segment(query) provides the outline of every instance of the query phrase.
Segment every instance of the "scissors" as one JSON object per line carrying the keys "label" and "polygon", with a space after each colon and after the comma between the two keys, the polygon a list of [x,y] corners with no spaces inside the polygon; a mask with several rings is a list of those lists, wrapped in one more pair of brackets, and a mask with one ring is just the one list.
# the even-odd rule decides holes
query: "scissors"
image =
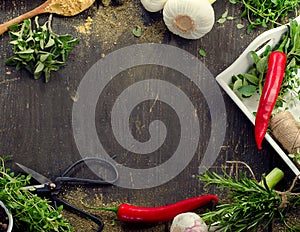
{"label": "scissors", "polygon": [[[59,205],[63,205],[65,209],[66,209],[74,213],[92,220],[93,221],[98,224],[98,228],[96,232],[99,232],[103,230],[104,224],[102,220],[94,215],[80,209],[59,198],[58,196],[62,189],[62,186],[69,184],[75,184],[110,185],[116,182],[119,178],[117,169],[113,164],[103,159],[99,158],[91,157],[87,157],[89,158],[84,158],[77,161],[67,168],[60,177],[58,177],[53,181],[39,173],[21,164],[17,163],[15,164],[18,166],[26,173],[31,175],[39,184],[25,187],[22,189],[30,189],[34,188],[37,193],[46,194],[50,197],[53,203],[55,209],[57,209]],[[72,177],[68,176],[73,170],[81,164],[89,161],[93,163],[93,165],[97,164],[97,163],[110,169],[113,173],[113,177],[109,180],[105,180],[101,177],[98,179],[92,179]]]}

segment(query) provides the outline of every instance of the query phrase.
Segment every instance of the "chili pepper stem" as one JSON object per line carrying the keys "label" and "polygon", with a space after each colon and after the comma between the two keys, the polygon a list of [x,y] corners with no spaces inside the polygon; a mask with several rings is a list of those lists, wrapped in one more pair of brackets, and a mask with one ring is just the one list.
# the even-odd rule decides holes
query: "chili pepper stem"
{"label": "chili pepper stem", "polygon": [[95,208],[95,210],[100,210],[109,211],[117,213],[119,208],[120,207],[104,207],[100,208]]}
{"label": "chili pepper stem", "polygon": [[97,210],[109,211],[117,213],[119,208],[119,206],[113,207],[94,207],[85,203],[82,201],[80,202],[86,207],[90,209]]}

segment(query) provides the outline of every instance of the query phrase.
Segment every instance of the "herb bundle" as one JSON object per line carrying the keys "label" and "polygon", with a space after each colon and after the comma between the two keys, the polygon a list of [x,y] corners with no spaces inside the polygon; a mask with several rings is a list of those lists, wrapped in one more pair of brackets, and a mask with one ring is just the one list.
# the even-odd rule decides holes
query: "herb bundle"
{"label": "herb bundle", "polygon": [[72,50],[73,46],[78,43],[79,39],[67,34],[65,35],[59,35],[54,33],[51,28],[51,16],[49,19],[44,25],[39,25],[38,18],[36,16],[34,26],[30,19],[26,20],[20,25],[11,26],[9,34],[11,39],[10,44],[13,44],[13,51],[14,55],[6,60],[6,64],[16,66],[17,70],[24,68],[33,74],[34,79],[39,79],[43,74],[45,77],[46,84],[50,79],[50,75],[52,71],[57,71],[61,67],[66,65],[66,60],[70,51]]}
{"label": "herb bundle", "polygon": [[243,11],[240,16],[242,17],[246,17],[250,24],[247,31],[250,32],[254,29],[260,26],[267,28],[278,26],[283,24],[288,16],[293,12],[296,16],[300,1],[298,0],[267,0],[263,1],[257,0],[229,0],[233,4],[239,4],[243,6]]}
{"label": "herb bundle", "polygon": [[251,51],[250,54],[252,56],[254,64],[247,73],[235,75],[232,77],[232,81],[230,85],[231,88],[245,98],[250,97],[257,93],[261,94],[265,79],[265,77],[268,67],[268,59],[271,52],[277,50],[280,46],[283,47],[283,51],[287,57],[287,61],[284,78],[281,87],[276,104],[275,108],[283,107],[286,102],[285,96],[289,93],[292,96],[289,101],[293,101],[295,99],[300,99],[300,79],[297,75],[300,64],[300,27],[295,20],[290,22],[290,25],[288,26],[288,30],[283,36],[281,43],[280,43],[272,49],[270,46],[267,46],[264,52],[259,56],[255,51]]}
{"label": "herb bundle", "polygon": [[49,232],[56,231],[58,232],[63,231],[73,231],[73,230],[70,224],[63,220],[61,213],[63,207],[60,207],[56,210],[50,205],[47,199],[41,198],[35,194],[30,190],[28,190],[22,188],[29,184],[31,177],[30,175],[26,176],[22,175],[16,175],[7,168],[5,166],[5,158],[0,158],[0,198],[1,200],[12,214],[14,219],[14,227],[18,228],[21,231]]}
{"label": "herb bundle", "polygon": [[224,171],[222,176],[214,172],[208,172],[198,178],[203,181],[204,181],[205,185],[216,185],[218,189],[228,190],[228,203],[223,203],[216,206],[216,210],[207,212],[201,215],[204,221],[215,227],[216,231],[228,232],[233,231],[237,232],[248,231],[256,231],[260,226],[267,227],[275,218],[281,221],[291,231],[300,231],[300,225],[289,225],[285,217],[285,214],[288,208],[296,205],[300,203],[299,194],[291,192],[298,177],[294,181],[291,188],[285,192],[280,192],[273,190],[271,186],[267,183],[271,178],[273,182],[278,177],[274,176],[269,178],[264,176],[261,183],[247,177],[246,173],[239,173],[240,178],[236,177],[232,177]]}

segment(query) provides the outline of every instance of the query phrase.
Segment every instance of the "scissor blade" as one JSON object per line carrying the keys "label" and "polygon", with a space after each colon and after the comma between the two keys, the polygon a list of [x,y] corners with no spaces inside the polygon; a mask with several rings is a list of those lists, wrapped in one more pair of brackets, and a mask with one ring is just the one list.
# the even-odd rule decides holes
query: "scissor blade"
{"label": "scissor blade", "polygon": [[35,185],[27,186],[20,188],[23,190],[32,190],[45,188],[45,184],[41,184],[39,185]]}
{"label": "scissor blade", "polygon": [[25,173],[30,174],[31,174],[33,178],[41,184],[50,183],[51,181],[51,180],[39,173],[21,164],[17,163],[15,164],[18,165]]}

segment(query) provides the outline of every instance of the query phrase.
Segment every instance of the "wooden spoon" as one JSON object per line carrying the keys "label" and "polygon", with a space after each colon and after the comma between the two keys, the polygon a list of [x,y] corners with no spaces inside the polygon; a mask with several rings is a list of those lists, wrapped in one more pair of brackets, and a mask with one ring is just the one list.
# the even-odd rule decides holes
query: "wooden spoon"
{"label": "wooden spoon", "polygon": [[48,0],[42,4],[34,9],[11,20],[7,22],[0,25],[0,35],[7,31],[9,26],[13,25],[14,24],[19,23],[25,20],[44,13],[54,13],[59,15],[68,16],[73,16],[80,13],[88,8],[93,4],[95,0]]}

